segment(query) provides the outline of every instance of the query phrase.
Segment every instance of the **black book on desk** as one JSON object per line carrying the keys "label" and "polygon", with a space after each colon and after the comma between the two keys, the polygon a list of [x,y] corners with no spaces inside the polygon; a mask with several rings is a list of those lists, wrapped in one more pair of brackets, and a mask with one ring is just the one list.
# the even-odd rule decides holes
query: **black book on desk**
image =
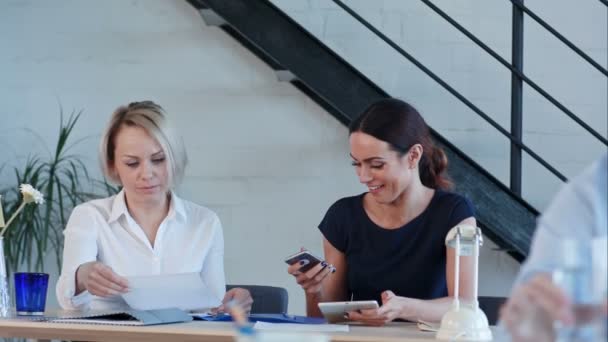
{"label": "black book on desk", "polygon": [[184,311],[176,308],[171,309],[149,310],[135,310],[129,309],[125,310],[103,311],[97,311],[93,310],[87,311],[61,311],[54,315],[45,316],[39,320],[55,323],[71,323],[94,324],[120,325],[139,326],[175,323],[193,321],[192,317]]}

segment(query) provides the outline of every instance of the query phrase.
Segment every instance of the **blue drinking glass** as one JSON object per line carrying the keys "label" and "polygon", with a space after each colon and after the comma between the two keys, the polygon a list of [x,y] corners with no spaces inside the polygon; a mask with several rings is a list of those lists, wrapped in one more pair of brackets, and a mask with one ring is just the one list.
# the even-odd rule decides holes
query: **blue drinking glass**
{"label": "blue drinking glass", "polygon": [[44,315],[48,283],[49,275],[45,273],[35,273],[23,272],[23,273],[14,273],[16,311],[18,315]]}

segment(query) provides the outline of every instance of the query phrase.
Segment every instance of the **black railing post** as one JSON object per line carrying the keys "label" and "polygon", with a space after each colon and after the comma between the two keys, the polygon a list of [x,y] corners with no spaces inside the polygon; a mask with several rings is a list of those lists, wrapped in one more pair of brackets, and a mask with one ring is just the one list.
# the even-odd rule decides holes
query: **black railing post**
{"label": "black railing post", "polygon": [[[516,73],[512,71],[511,102],[511,133],[514,139],[522,143],[522,133],[523,85],[522,78]],[[512,66],[523,75],[523,40],[524,12],[520,7],[514,4],[512,15]],[[521,195],[522,172],[522,152],[521,147],[512,142],[510,153],[510,188],[516,194]],[[524,0],[515,0],[522,5]]]}

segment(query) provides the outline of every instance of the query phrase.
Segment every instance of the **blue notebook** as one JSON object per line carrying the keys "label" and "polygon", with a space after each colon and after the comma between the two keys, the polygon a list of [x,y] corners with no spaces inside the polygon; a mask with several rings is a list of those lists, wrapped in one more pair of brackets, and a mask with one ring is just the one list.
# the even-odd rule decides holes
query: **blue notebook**
{"label": "blue notebook", "polygon": [[[252,314],[248,317],[250,322],[255,323],[253,322],[282,323],[313,324],[324,324],[328,322],[323,318],[301,316],[284,314]],[[224,314],[212,315],[202,314],[204,315],[193,315],[193,319],[198,320],[221,322],[232,321],[232,317],[228,314]]]}

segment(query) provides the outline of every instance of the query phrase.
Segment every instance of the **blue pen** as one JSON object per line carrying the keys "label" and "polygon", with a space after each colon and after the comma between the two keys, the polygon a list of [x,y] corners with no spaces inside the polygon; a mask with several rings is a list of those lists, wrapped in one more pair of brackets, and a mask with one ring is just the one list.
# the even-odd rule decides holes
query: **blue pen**
{"label": "blue pen", "polygon": [[240,305],[233,300],[232,300],[227,303],[225,307],[232,317],[233,321],[237,327],[237,331],[238,331],[240,335],[247,336],[252,336],[256,334],[252,326],[248,324],[248,320],[243,310]]}

